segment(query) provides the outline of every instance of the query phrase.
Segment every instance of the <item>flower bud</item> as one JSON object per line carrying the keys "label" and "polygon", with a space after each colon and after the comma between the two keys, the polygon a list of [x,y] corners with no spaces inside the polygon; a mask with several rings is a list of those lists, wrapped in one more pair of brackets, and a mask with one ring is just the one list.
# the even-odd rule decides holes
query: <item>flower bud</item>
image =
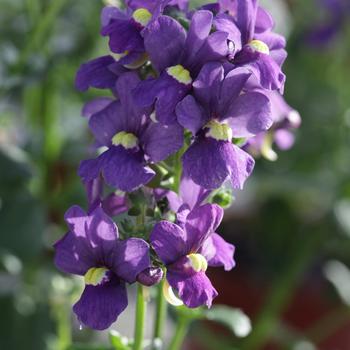
{"label": "flower bud", "polygon": [[152,286],[159,283],[163,277],[163,270],[159,267],[149,267],[141,272],[137,277],[137,281],[143,285],[148,286]]}

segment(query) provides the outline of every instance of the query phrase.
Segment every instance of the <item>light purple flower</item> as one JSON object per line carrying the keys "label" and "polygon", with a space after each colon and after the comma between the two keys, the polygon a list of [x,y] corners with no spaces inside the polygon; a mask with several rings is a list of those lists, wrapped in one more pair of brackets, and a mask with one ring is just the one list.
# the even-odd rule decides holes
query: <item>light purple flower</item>
{"label": "light purple flower", "polygon": [[158,162],[166,158],[181,148],[183,141],[183,129],[177,124],[166,126],[151,121],[144,111],[136,107],[132,95],[133,89],[141,82],[135,72],[129,72],[124,74],[118,79],[117,86],[118,100],[108,104],[106,108],[90,117],[89,122],[90,129],[94,135],[99,146],[104,146],[108,149],[97,158],[84,161],[80,164],[79,173],[85,183],[96,178],[102,173],[107,184],[125,192],[130,192],[149,182],[155,174],[153,170],[146,165],[150,162]]}
{"label": "light purple flower", "polygon": [[205,205],[197,207],[188,214],[186,221],[183,227],[167,221],[162,221],[156,224],[150,236],[151,245],[159,257],[167,267],[166,279],[169,285],[176,291],[183,302],[187,307],[194,308],[203,305],[210,307],[213,300],[218,294],[205,273],[207,266],[224,266],[226,270],[233,268],[234,264],[233,255],[234,251],[234,247],[226,242],[218,235],[214,233],[222,220],[223,210],[218,205],[205,204]]}
{"label": "light purple flower", "polygon": [[112,220],[98,207],[88,215],[79,206],[73,206],[65,213],[65,219],[69,227],[69,232],[55,244],[55,264],[63,272],[84,276],[85,288],[78,302],[74,305],[73,309],[81,323],[93,329],[102,330],[109,327],[126,307],[128,303],[125,283],[132,283],[136,281],[137,275],[150,266],[149,246],[143,239],[131,238],[127,240],[119,240],[118,235],[118,229]]}
{"label": "light purple flower", "polygon": [[177,121],[184,127],[191,131],[194,136],[194,141],[182,157],[184,172],[197,184],[207,189],[214,189],[220,187],[228,178],[234,188],[242,189],[244,182],[251,173],[254,166],[254,159],[232,142],[232,137],[251,137],[269,128],[272,123],[269,100],[265,95],[258,92],[245,91],[244,87],[251,73],[243,68],[234,69],[225,74],[222,64],[212,62],[205,65],[193,85],[193,95],[188,95],[176,106]]}

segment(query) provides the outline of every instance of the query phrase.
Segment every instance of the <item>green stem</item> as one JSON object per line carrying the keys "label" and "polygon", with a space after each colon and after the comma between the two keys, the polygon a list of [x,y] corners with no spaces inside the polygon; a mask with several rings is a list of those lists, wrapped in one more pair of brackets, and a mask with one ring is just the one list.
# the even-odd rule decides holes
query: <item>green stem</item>
{"label": "green stem", "polygon": [[153,349],[155,350],[156,348],[155,343],[156,345],[156,339],[161,339],[164,326],[166,320],[167,310],[167,303],[164,297],[163,292],[163,286],[165,281],[164,277],[163,280],[159,283],[158,287],[158,291],[156,309],[156,318],[154,331],[153,340]]}
{"label": "green stem", "polygon": [[168,350],[180,350],[184,341],[184,339],[187,333],[190,322],[190,320],[189,319],[182,316],[180,316],[178,320],[177,326],[173,337],[169,346]]}
{"label": "green stem", "polygon": [[146,311],[146,302],[143,295],[143,289],[142,285],[138,284],[137,289],[136,307],[135,320],[135,324],[134,341],[133,350],[142,350],[143,348],[144,327]]}

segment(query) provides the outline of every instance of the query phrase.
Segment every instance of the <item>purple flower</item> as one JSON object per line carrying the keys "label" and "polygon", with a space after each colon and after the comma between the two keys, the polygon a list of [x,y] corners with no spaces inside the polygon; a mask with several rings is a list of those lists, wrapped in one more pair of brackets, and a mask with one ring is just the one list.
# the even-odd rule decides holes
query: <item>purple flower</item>
{"label": "purple flower", "polygon": [[246,179],[252,172],[254,165],[254,161],[252,157],[231,142],[232,137],[251,137],[269,128],[272,123],[270,112],[270,102],[266,96],[258,92],[248,92],[243,89],[251,73],[242,68],[234,69],[225,74],[222,64],[212,62],[205,65],[193,85],[193,95],[188,95],[177,105],[176,112],[179,124],[191,131],[194,136],[194,141],[182,157],[184,172],[197,184],[207,189],[214,189],[220,187],[225,180],[229,179],[233,187],[241,189]]}
{"label": "purple flower", "polygon": [[188,214],[184,228],[178,225],[167,221],[162,221],[156,224],[151,234],[150,238],[151,244],[158,256],[167,267],[166,277],[168,284],[166,287],[165,294],[168,298],[174,288],[184,304],[189,307],[194,308],[203,305],[210,307],[213,300],[218,294],[205,273],[207,266],[223,266],[228,270],[234,267],[233,252],[234,254],[234,247],[226,242],[218,235],[214,233],[222,220],[223,210],[217,205],[206,204],[196,208]]}
{"label": "purple flower", "polygon": [[125,192],[130,192],[149,182],[155,174],[153,170],[147,166],[147,162],[158,162],[166,158],[181,148],[183,141],[183,129],[177,124],[166,126],[151,121],[144,111],[136,107],[132,95],[133,89],[141,82],[135,72],[129,72],[124,74],[117,80],[117,92],[120,99],[109,104],[101,111],[91,116],[89,122],[90,129],[94,135],[99,146],[103,146],[108,149],[97,158],[83,161],[80,166],[79,173],[85,183],[98,177],[101,172],[107,184]]}
{"label": "purple flower", "polygon": [[132,283],[136,281],[137,275],[150,266],[149,246],[143,239],[131,238],[127,240],[119,240],[118,235],[118,229],[112,220],[98,206],[92,213],[86,214],[79,206],[73,206],[65,213],[65,219],[69,227],[69,232],[55,244],[55,264],[63,272],[84,276],[85,288],[78,302],[74,305],[73,310],[81,323],[91,328],[101,330],[108,328],[126,307],[128,303],[125,283]]}
{"label": "purple flower", "polygon": [[175,110],[176,104],[189,93],[193,79],[197,76],[202,66],[207,62],[224,59],[228,53],[227,44],[227,33],[218,31],[212,34],[213,14],[209,11],[201,10],[194,13],[187,33],[180,23],[168,16],[161,16],[148,27],[144,35],[144,41],[146,50],[150,57],[153,66],[160,75],[158,78],[150,78],[141,83],[136,92],[139,105],[145,107],[154,106],[155,110],[155,118],[162,123],[170,124],[176,121]]}
{"label": "purple flower", "polygon": [[259,6],[257,0],[244,0],[228,1],[220,1],[222,13],[218,14],[214,20],[214,24],[217,30],[226,31],[229,35],[229,47],[230,51],[229,58],[231,62],[237,66],[244,66],[250,69],[263,88],[283,91],[285,80],[285,76],[281,70],[281,67],[287,56],[285,49],[286,42],[284,37],[273,32],[274,23],[272,18],[269,13]]}

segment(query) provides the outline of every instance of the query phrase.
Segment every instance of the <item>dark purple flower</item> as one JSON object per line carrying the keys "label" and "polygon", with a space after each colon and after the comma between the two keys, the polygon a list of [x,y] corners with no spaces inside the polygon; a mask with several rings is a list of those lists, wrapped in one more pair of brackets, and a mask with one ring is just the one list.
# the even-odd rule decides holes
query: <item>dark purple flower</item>
{"label": "dark purple flower", "polygon": [[125,192],[129,192],[149,182],[156,173],[147,166],[147,162],[160,162],[182,147],[183,141],[183,129],[177,124],[166,126],[151,121],[144,111],[136,107],[131,94],[140,81],[136,73],[130,72],[124,74],[117,80],[117,92],[120,99],[109,104],[101,111],[91,116],[89,122],[90,128],[95,137],[98,145],[108,148],[98,158],[82,161],[79,170],[79,174],[85,182],[95,179],[102,173],[107,184]]}
{"label": "dark purple flower", "polygon": [[79,301],[74,305],[73,309],[81,323],[91,328],[101,330],[108,328],[126,307],[128,303],[125,283],[132,283],[136,281],[137,275],[150,266],[149,247],[144,240],[136,238],[121,241],[118,237],[118,229],[112,220],[98,207],[88,215],[79,206],[72,206],[65,215],[65,219],[69,227],[69,232],[55,244],[55,264],[63,272],[84,276],[85,282],[85,288]]}
{"label": "dark purple flower", "polygon": [[176,121],[175,110],[176,104],[190,91],[192,81],[197,75],[203,65],[207,62],[224,59],[228,53],[227,44],[227,33],[218,31],[212,34],[211,31],[213,20],[213,16],[211,12],[206,10],[201,10],[194,13],[187,33],[179,22],[172,18],[167,16],[161,16],[148,27],[144,35],[144,41],[146,50],[150,57],[151,63],[160,75],[158,78],[150,78],[141,83],[136,92],[138,102],[140,106],[147,107],[154,105],[155,111],[154,118],[165,124],[170,124]]}
{"label": "dark purple flower", "polygon": [[195,136],[194,141],[182,157],[184,172],[197,184],[207,189],[214,189],[220,187],[225,180],[229,179],[233,187],[241,189],[246,179],[252,172],[254,165],[254,161],[252,157],[231,142],[233,137],[251,137],[269,128],[272,123],[270,112],[270,102],[266,96],[258,92],[248,92],[243,89],[251,73],[245,69],[241,68],[231,70],[225,75],[224,69],[221,64],[212,62],[205,65],[193,85],[193,95],[188,95],[177,105],[176,110],[178,122]]}
{"label": "dark purple flower", "polygon": [[151,244],[158,256],[167,267],[166,277],[168,284],[165,285],[165,295],[171,300],[172,287],[176,291],[184,304],[190,308],[194,308],[203,305],[210,307],[213,300],[218,294],[205,273],[208,266],[223,266],[227,269],[231,269],[234,265],[233,255],[234,251],[234,247],[226,242],[216,234],[214,232],[221,222],[223,214],[223,210],[217,205],[206,204],[196,208],[188,214],[186,221],[183,227],[167,221],[162,221],[156,224],[151,234],[150,238]]}
{"label": "dark purple flower", "polygon": [[269,13],[259,6],[257,0],[241,0],[229,1],[220,1],[222,13],[218,14],[213,22],[217,30],[226,31],[229,35],[229,47],[230,51],[229,58],[231,62],[237,66],[244,66],[251,70],[263,88],[283,91],[285,79],[281,67],[287,56],[285,49],[286,42],[284,37],[273,32],[274,23],[272,18]]}

